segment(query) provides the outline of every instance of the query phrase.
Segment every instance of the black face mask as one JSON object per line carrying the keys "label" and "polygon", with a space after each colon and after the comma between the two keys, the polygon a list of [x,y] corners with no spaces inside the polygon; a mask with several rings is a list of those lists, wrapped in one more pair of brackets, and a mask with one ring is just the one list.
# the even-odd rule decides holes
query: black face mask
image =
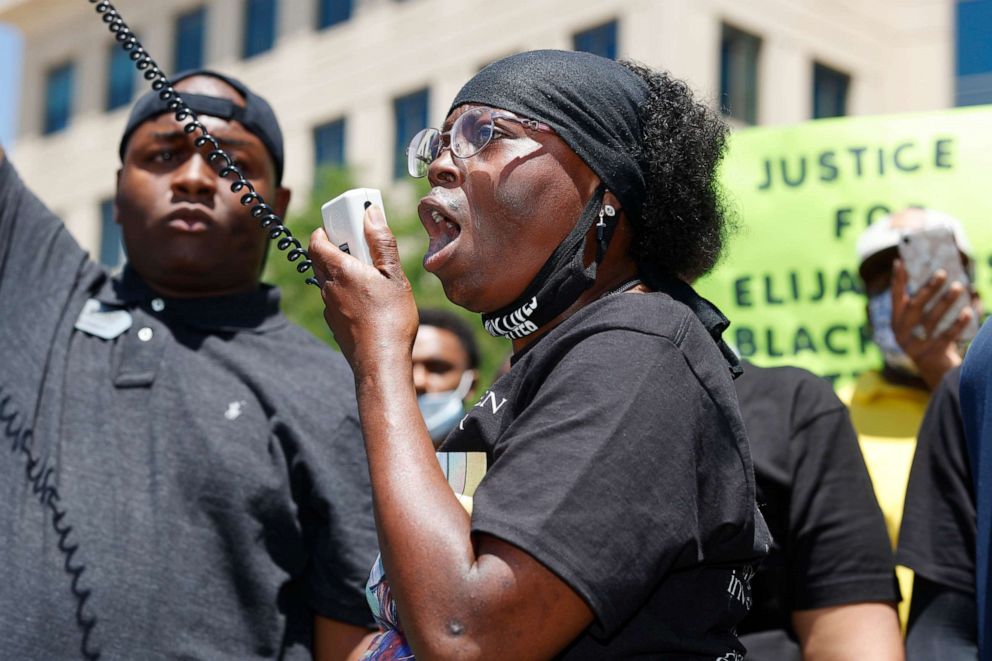
{"label": "black face mask", "polygon": [[616,217],[603,218],[607,223],[600,234],[595,261],[587,267],[583,263],[588,234],[599,219],[606,186],[600,185],[589,200],[575,226],[550,256],[534,279],[514,302],[496,311],[482,314],[483,325],[492,336],[516,339],[530,335],[562,313],[578,299],[595,282],[597,266],[604,255],[616,223]]}

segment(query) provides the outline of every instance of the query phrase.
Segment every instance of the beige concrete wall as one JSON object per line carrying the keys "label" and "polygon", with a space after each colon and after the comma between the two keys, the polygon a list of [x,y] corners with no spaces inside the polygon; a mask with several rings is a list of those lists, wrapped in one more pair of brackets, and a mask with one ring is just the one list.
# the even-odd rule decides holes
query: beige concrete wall
{"label": "beige concrete wall", "polygon": [[[312,177],[312,128],[333,118],[347,117],[346,153],[365,185],[392,187],[393,97],[424,87],[430,88],[430,121],[439,124],[458,87],[485,63],[516,51],[534,48],[569,48],[573,33],[615,18],[619,21],[619,53],[684,77],[709,100],[717,97],[721,22],[726,22],[762,37],[759,71],[759,123],[778,124],[802,121],[810,117],[812,66],[816,60],[852,75],[849,110],[856,115],[938,109],[953,103],[953,0],[609,0],[531,0],[525,3],[494,3],[489,0],[358,0],[351,21],[319,32],[313,29],[315,6],[313,0],[281,0],[276,49],[246,61],[240,59],[242,0],[208,0],[208,65],[239,75],[273,102],[287,137],[286,181],[303,197]],[[20,28],[26,38],[18,140],[13,147],[13,159],[25,179],[48,205],[60,212],[83,245],[94,250],[99,244],[98,203],[113,194],[117,143],[127,111],[102,112],[106,59],[111,39],[89,3],[79,0],[0,0],[0,20]],[[173,17],[199,4],[196,0],[120,0],[115,3],[155,57],[167,70],[172,62]],[[53,136],[39,136],[44,75],[50,67],[71,59],[77,62],[78,91],[70,129]]]}

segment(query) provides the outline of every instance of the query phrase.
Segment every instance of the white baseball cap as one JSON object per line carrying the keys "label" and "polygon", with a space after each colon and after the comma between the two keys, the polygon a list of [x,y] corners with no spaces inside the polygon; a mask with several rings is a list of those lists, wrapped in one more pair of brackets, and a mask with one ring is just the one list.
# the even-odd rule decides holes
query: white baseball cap
{"label": "white baseball cap", "polygon": [[902,236],[930,229],[945,228],[952,230],[957,248],[971,260],[973,259],[973,252],[959,220],[945,213],[931,209],[912,207],[886,216],[872,223],[857,239],[856,250],[859,264],[863,264],[867,259],[885,250],[897,247]]}

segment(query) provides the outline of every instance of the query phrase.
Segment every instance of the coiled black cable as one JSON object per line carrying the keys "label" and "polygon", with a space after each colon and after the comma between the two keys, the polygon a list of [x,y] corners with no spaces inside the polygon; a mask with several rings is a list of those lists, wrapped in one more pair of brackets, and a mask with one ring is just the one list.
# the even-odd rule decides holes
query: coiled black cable
{"label": "coiled black cable", "polygon": [[[301,275],[311,269],[312,263],[301,243],[245,177],[233,159],[221,147],[217,139],[213,137],[199,120],[196,114],[183,100],[164,73],[144,48],[112,3],[107,0],[87,0],[92,4],[118,43],[127,53],[143,76],[175,115],[176,121],[184,123],[184,131],[187,135],[199,132],[194,142],[196,148],[202,149],[209,144],[212,148],[206,157],[208,162],[216,167],[219,159],[224,162],[218,173],[222,180],[235,175],[229,189],[234,193],[246,191],[240,198],[241,204],[250,208],[250,214],[259,221],[262,229],[267,231],[270,239],[278,240],[276,245],[280,251],[288,251],[286,256],[290,263],[302,259],[295,267]],[[318,285],[316,279],[312,275],[305,280],[307,284]]]}

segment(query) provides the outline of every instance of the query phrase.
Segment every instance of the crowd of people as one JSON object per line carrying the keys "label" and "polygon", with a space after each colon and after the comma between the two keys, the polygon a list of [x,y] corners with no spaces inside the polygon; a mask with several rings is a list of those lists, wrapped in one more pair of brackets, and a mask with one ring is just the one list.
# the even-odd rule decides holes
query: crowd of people
{"label": "crowd of people", "polygon": [[[485,393],[473,328],[451,311],[418,309],[381,209],[368,208],[364,226],[374,264],[363,264],[314,231],[309,253],[339,354],[289,322],[279,310],[279,291],[259,281],[269,238],[158,93],[135,103],[121,141],[115,210],[129,260],[119,274],[95,265],[0,152],[0,423],[8,453],[0,465],[1,657],[26,659],[231,658],[775,659],[992,659],[988,604],[992,419],[992,332],[987,324],[964,354],[982,310],[975,288],[940,269],[915,284],[899,249],[902,241],[937,229],[953,237],[952,260],[973,277],[975,257],[958,220],[932,210],[911,208],[872,223],[856,244],[868,319],[884,362],[841,393],[805,369],[749,365],[721,338],[730,321],[691,287],[718,262],[728,238],[727,206],[717,176],[729,129],[682,81],[641,65],[568,51],[532,51],[504,58],[482,69],[456,94],[441,128],[420,130],[409,146],[409,173],[431,183],[417,209],[429,239],[423,267],[437,276],[451,302],[481,316],[484,328],[512,345],[512,357]],[[279,216],[287,209],[282,133],[270,105],[239,80],[200,69],[173,78],[177,91]]]}

